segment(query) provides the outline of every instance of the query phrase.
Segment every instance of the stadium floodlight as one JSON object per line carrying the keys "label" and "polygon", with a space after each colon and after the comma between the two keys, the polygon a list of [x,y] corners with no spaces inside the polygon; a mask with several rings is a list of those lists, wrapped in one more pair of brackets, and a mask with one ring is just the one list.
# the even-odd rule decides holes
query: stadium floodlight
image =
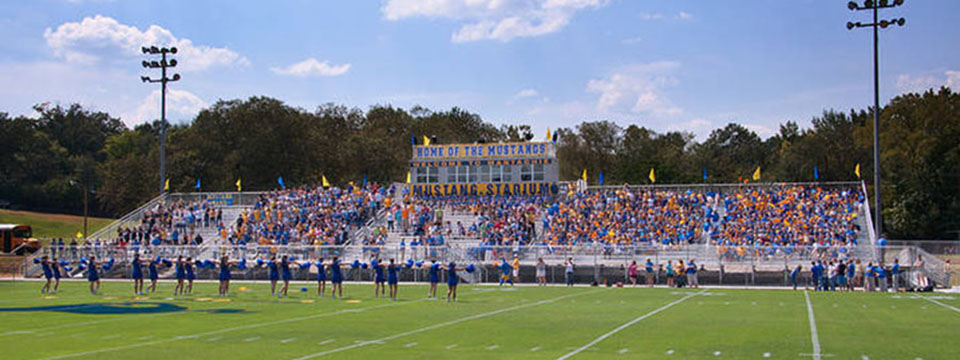
{"label": "stadium floodlight", "polygon": [[905,23],[905,18],[896,18],[889,20],[878,20],[879,9],[890,8],[903,5],[904,0],[895,0],[891,3],[886,0],[865,0],[862,7],[852,0],[846,5],[851,11],[871,10],[873,15],[873,22],[864,24],[860,22],[847,22],[846,26],[849,31],[855,28],[871,27],[873,31],[874,90],[873,125],[874,189],[874,215],[875,237],[881,236],[883,228],[881,202],[880,169],[879,119],[881,110],[879,104],[879,58],[878,54],[879,36],[879,29],[885,29],[894,24],[902,27]]}
{"label": "stadium floodlight", "polygon": [[167,76],[167,68],[176,66],[178,62],[174,59],[167,59],[167,54],[177,54],[177,47],[165,48],[167,47],[160,48],[153,46],[148,47],[144,46],[141,49],[144,54],[151,55],[161,55],[160,61],[152,60],[151,61],[143,60],[141,64],[145,68],[158,68],[162,71],[159,79],[152,79],[147,76],[141,76],[141,82],[157,83],[161,83],[161,104],[160,141],[160,189],[161,193],[165,191],[166,173],[166,127],[167,127],[165,115],[166,105],[165,103],[167,83],[177,81],[181,78],[179,74],[173,74],[171,78]]}

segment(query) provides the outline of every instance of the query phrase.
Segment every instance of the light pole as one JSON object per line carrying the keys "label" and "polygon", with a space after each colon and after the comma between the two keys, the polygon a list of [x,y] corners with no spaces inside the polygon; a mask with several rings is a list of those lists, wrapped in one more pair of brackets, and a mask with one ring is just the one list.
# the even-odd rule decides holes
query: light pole
{"label": "light pole", "polygon": [[144,68],[161,68],[161,77],[158,79],[152,79],[147,76],[141,76],[141,80],[146,83],[161,83],[161,114],[160,137],[160,192],[164,192],[166,177],[165,141],[166,133],[165,104],[166,83],[180,80],[180,74],[173,74],[172,78],[167,78],[167,67],[171,68],[177,66],[177,61],[174,59],[167,60],[167,54],[177,54],[177,47],[159,48],[155,46],[147,47],[143,46],[142,49],[143,54],[156,55],[161,55],[161,61],[141,61]]}
{"label": "light pole", "polygon": [[905,18],[895,18],[888,20],[878,20],[878,9],[890,8],[903,5],[904,0],[865,0],[863,7],[853,1],[848,2],[848,7],[851,11],[872,10],[873,14],[873,23],[849,22],[845,25],[849,31],[855,28],[872,27],[873,33],[874,89],[873,127],[874,163],[875,204],[874,209],[875,235],[879,237],[882,233],[881,189],[880,180],[880,163],[879,124],[880,111],[879,100],[879,79],[878,32],[880,28],[886,28],[893,25],[904,26]]}

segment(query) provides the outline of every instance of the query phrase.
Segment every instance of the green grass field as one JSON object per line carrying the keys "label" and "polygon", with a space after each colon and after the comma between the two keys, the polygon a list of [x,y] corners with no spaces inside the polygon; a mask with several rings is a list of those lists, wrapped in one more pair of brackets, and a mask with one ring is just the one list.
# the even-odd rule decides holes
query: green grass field
{"label": "green grass field", "polygon": [[[289,298],[278,299],[269,295],[269,283],[234,283],[230,298],[216,298],[216,283],[198,283],[193,295],[171,299],[173,283],[162,282],[157,293],[147,297],[132,297],[129,282],[105,282],[100,296],[89,295],[83,282],[65,282],[56,296],[40,296],[40,282],[0,282],[0,322],[3,326],[0,342],[4,359],[104,358],[183,359],[202,358],[249,359],[368,358],[437,359],[555,359],[567,357],[577,359],[815,359],[815,340],[823,359],[955,359],[960,352],[960,302],[955,296],[939,294],[807,293],[814,316],[812,322],[804,291],[721,289],[697,290],[688,289],[521,287],[462,286],[460,302],[425,300],[425,285],[401,285],[399,302],[373,298],[371,285],[345,285],[345,299],[316,298],[314,285],[293,284]],[[812,339],[811,322],[815,324],[817,340]],[[110,314],[107,310],[124,310],[132,313]]]}
{"label": "green grass field", "polygon": [[[26,224],[32,227],[34,237],[39,239],[46,240],[50,238],[64,238],[66,242],[75,237],[76,233],[82,229],[83,225],[83,217],[71,215],[42,213],[25,211],[5,210],[0,210],[0,223],[5,224]],[[88,233],[93,233],[114,221],[113,219],[88,217]]]}

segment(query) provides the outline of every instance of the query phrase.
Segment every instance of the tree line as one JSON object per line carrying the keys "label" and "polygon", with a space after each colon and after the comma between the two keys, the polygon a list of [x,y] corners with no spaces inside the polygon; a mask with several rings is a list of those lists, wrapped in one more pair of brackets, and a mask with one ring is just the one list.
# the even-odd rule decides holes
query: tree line
{"label": "tree line", "polygon": [[[318,184],[322,176],[335,185],[363,179],[383,183],[405,180],[412,143],[427,135],[440,143],[522,141],[534,138],[529,125],[494,125],[459,107],[439,112],[418,106],[407,110],[380,104],[365,110],[327,103],[309,111],[264,96],[242,100],[222,100],[201,111],[190,123],[167,126],[167,156],[170,191],[194,192],[199,179],[201,191],[236,191],[235,181],[241,178],[244,191],[276,189],[281,176],[287,187]],[[857,165],[872,194],[872,114],[869,110],[827,111],[811,120],[812,126],[802,129],[795,121],[784,122],[775,135],[766,139],[736,122],[715,130],[700,143],[691,133],[679,131],[658,132],[634,123],[625,127],[609,121],[583,122],[574,127],[555,130],[561,180],[577,180],[586,169],[591,184],[596,184],[602,171],[606,184],[650,183],[649,171],[654,168],[656,184],[751,181],[757,167],[761,168],[761,182],[830,181],[855,181]],[[36,115],[13,117],[0,112],[0,200],[24,209],[68,213],[80,213],[83,191],[90,191],[90,211],[103,216],[119,216],[159,194],[159,120],[129,129],[118,118],[74,104],[67,106],[43,104],[35,106]],[[892,99],[881,112],[882,179],[885,223],[891,238],[955,238],[960,223],[960,95],[943,87],[920,94],[905,94]]]}

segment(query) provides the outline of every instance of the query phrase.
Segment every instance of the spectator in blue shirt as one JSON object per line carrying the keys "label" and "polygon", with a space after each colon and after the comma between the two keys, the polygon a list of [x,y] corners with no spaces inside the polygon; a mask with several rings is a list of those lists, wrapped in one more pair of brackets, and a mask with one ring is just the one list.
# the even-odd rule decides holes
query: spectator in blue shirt
{"label": "spectator in blue shirt", "polygon": [[891,269],[891,279],[894,292],[899,292],[900,288],[900,270],[898,258],[894,258],[894,263]]}

